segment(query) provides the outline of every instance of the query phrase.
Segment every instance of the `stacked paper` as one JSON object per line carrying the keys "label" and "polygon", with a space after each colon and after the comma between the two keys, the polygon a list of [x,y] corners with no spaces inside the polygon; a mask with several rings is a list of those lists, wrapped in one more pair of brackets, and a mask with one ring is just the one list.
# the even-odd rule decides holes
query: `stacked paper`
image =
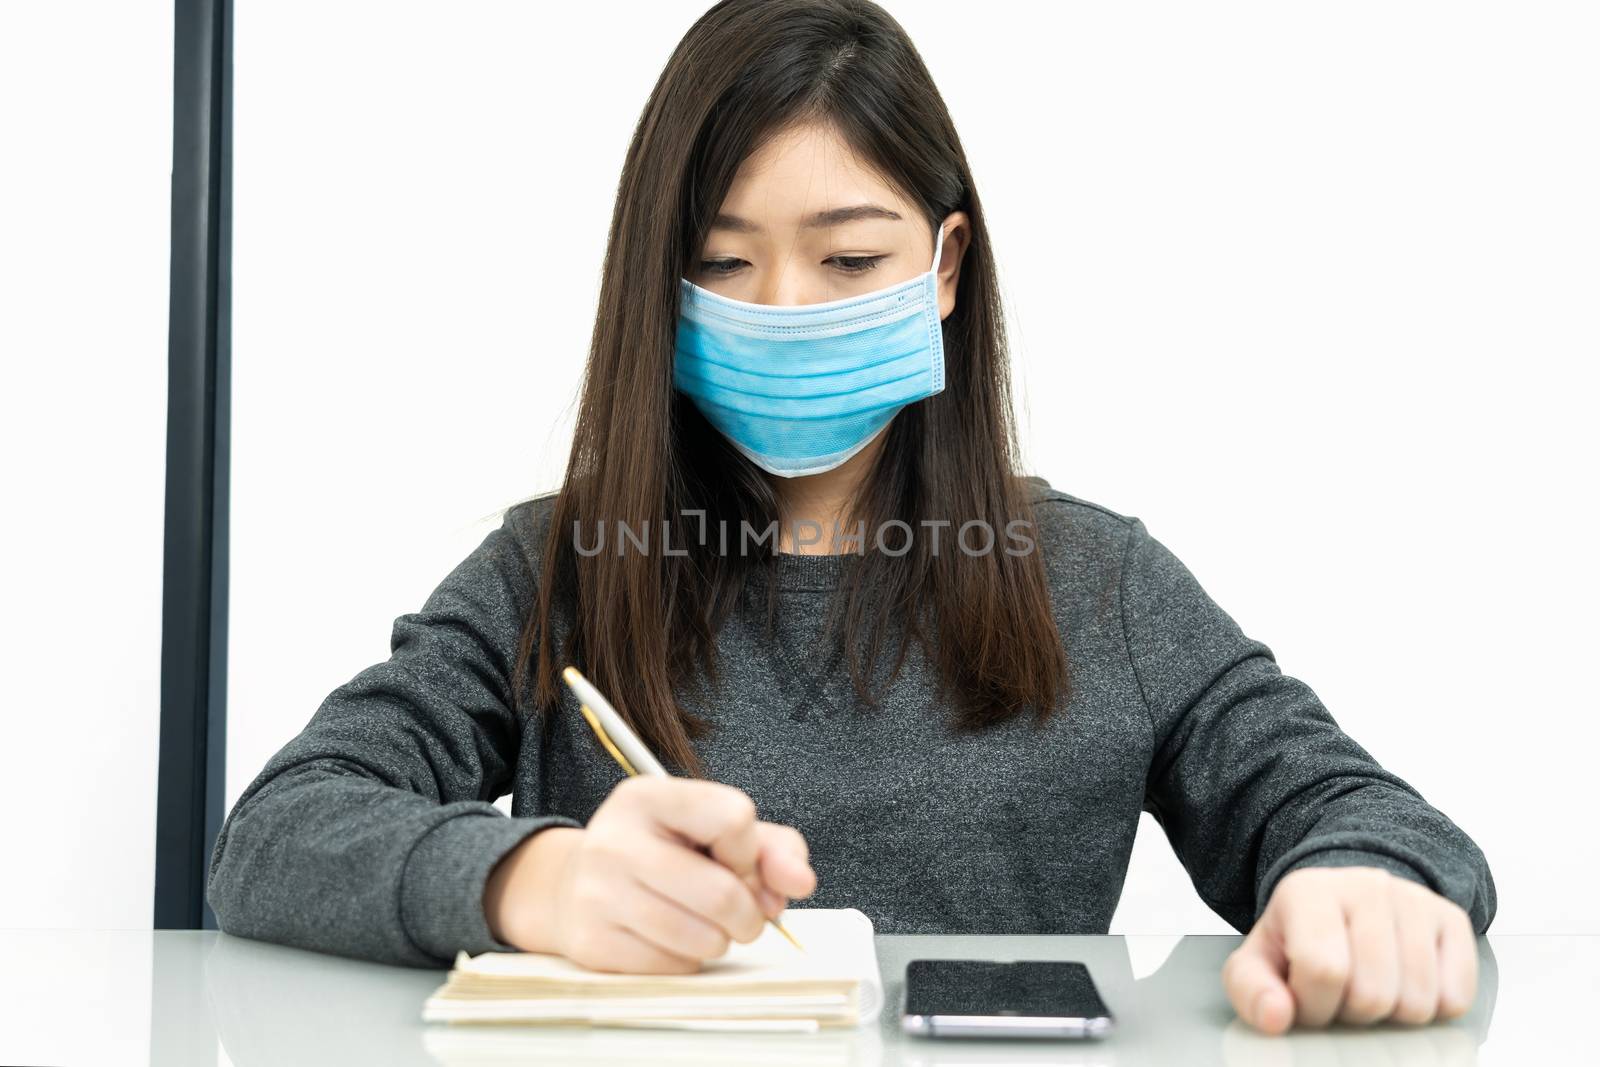
{"label": "stacked paper", "polygon": [[459,954],[447,981],[424,1002],[424,1021],[458,1023],[531,1023],[742,1031],[793,1030],[862,1026],[878,1019],[884,998],[870,921],[860,910],[803,908],[786,910],[781,920],[805,948],[798,950],[769,925],[754,943],[731,945],[725,956],[703,962],[700,972],[684,975],[640,975],[590,971],[560,956],[530,953]]}

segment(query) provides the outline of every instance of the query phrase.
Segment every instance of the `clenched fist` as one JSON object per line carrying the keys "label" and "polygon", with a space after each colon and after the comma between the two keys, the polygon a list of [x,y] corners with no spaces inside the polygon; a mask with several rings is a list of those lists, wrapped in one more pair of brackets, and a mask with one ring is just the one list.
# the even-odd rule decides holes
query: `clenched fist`
{"label": "clenched fist", "polygon": [[1320,1028],[1333,1020],[1360,1025],[1384,1020],[1417,1024],[1457,1017],[1468,1011],[1475,999],[1478,963],[1475,933],[1466,910],[1426,887],[1377,867],[1302,868],[1290,872],[1278,882],[1260,919],[1224,964],[1221,978],[1239,1017],[1265,1033],[1280,1034],[1294,1024]]}

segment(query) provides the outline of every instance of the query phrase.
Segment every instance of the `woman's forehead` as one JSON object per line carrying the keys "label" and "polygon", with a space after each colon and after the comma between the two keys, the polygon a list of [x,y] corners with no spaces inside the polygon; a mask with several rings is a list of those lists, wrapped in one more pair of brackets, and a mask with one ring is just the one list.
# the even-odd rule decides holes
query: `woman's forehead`
{"label": "woman's forehead", "polygon": [[[798,228],[820,212],[873,204],[906,219],[912,215],[908,205],[871,165],[862,159],[829,127],[811,125],[789,129],[763,143],[742,162],[718,213],[770,227]],[[862,213],[853,218],[829,220],[832,225],[850,222],[897,221],[880,215]]]}

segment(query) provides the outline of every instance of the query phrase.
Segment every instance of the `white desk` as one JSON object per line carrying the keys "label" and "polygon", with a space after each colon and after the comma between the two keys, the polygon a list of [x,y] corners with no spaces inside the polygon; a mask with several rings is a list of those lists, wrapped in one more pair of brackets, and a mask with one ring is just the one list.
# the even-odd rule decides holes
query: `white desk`
{"label": "white desk", "polygon": [[[1220,966],[1240,936],[975,937],[880,937],[877,942],[889,1005],[876,1028],[809,1035],[737,1035],[615,1030],[439,1027],[420,1022],[421,1001],[442,981],[444,972],[381,966],[206,932],[0,930],[0,1063],[214,1065],[293,1067],[367,1064],[508,1063],[846,1065],[911,1064],[1144,1064],[1309,1065],[1600,1064],[1589,1021],[1600,987],[1600,936],[1481,936],[1477,1004],[1465,1018],[1418,1028],[1393,1026],[1296,1032],[1281,1038],[1262,1037],[1237,1019],[1220,987]],[[906,960],[930,956],[1076,959],[1087,963],[1118,1022],[1118,1032],[1099,1042],[1007,1043],[906,1038],[898,1030],[898,1005]],[[467,1042],[443,1057],[430,1050],[441,1033]]]}

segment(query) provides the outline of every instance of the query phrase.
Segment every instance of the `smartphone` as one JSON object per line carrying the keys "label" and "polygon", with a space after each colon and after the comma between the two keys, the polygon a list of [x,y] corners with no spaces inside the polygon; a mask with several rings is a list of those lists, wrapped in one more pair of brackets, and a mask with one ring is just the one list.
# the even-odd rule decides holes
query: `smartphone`
{"label": "smartphone", "polygon": [[909,1034],[932,1037],[1099,1038],[1110,1032],[1115,1020],[1099,994],[1086,966],[1079,962],[1028,960],[1008,962],[958,959],[914,959],[907,964],[902,1011],[902,1029]]}

